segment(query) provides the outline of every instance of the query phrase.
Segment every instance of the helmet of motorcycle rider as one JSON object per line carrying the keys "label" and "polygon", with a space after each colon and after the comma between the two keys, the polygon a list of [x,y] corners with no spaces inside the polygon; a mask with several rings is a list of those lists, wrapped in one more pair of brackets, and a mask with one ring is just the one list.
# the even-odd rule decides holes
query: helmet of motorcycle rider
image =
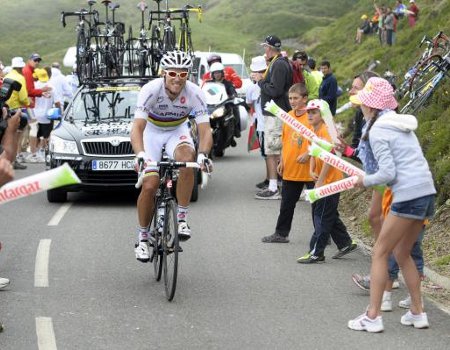
{"label": "helmet of motorcycle rider", "polygon": [[222,63],[217,62],[213,63],[210,67],[210,71],[212,75],[215,72],[222,72],[223,74],[224,68],[224,67]]}
{"label": "helmet of motorcycle rider", "polygon": [[163,56],[160,63],[161,64],[161,68],[165,70],[170,68],[179,69],[188,69],[192,68],[192,60],[191,55],[185,52],[181,51],[167,51]]}
{"label": "helmet of motorcycle rider", "polygon": [[207,62],[210,67],[213,63],[217,62],[222,63],[222,60],[220,55],[216,54],[210,54],[212,55],[208,56],[207,61]]}

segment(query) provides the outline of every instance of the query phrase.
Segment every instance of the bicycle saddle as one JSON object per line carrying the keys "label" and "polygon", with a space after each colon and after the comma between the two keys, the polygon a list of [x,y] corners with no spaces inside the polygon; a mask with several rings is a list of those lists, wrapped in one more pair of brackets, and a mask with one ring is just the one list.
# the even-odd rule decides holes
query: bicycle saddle
{"label": "bicycle saddle", "polygon": [[142,11],[146,11],[144,10],[148,8],[148,5],[144,2],[146,1],[140,1],[142,2],[138,3],[137,7]]}
{"label": "bicycle saddle", "polygon": [[107,6],[112,10],[114,10],[120,7],[120,4],[116,3],[112,3]]}
{"label": "bicycle saddle", "polygon": [[89,6],[94,6],[92,5],[96,4],[97,1],[95,0],[89,0],[87,1]]}
{"label": "bicycle saddle", "polygon": [[109,5],[107,4],[111,3],[111,0],[102,0],[102,4]]}

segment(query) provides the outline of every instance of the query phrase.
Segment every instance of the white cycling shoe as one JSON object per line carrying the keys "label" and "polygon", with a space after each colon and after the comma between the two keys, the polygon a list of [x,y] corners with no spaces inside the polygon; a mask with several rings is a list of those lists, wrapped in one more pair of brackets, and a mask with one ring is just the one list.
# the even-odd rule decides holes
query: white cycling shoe
{"label": "white cycling shoe", "polygon": [[145,263],[149,261],[150,258],[149,243],[148,241],[139,241],[141,242],[135,244],[135,252],[136,258],[137,260]]}
{"label": "white cycling shoe", "polygon": [[179,240],[182,241],[186,241],[191,238],[191,231],[188,225],[185,221],[180,221],[178,224],[178,232]]}

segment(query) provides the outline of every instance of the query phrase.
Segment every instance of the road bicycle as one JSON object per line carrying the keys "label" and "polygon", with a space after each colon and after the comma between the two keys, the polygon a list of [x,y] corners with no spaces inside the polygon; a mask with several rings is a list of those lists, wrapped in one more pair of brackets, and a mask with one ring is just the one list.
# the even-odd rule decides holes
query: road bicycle
{"label": "road bicycle", "polygon": [[411,85],[412,89],[409,95],[409,100],[401,110],[401,113],[408,114],[413,114],[426,104],[429,99],[445,77],[450,76],[449,72],[450,70],[450,52],[443,57],[436,55],[431,56],[420,65],[416,73],[412,78]]}
{"label": "road bicycle", "polygon": [[[159,281],[163,274],[164,280],[166,297],[168,301],[172,301],[175,294],[177,283],[179,255],[182,250],[179,243],[178,232],[177,209],[177,203],[174,191],[176,181],[178,174],[178,169],[183,168],[194,168],[194,170],[200,168],[199,164],[195,162],[180,162],[169,160],[167,156],[163,156],[162,160],[158,162],[148,162],[146,166],[159,167],[159,187],[156,193],[154,201],[154,213],[150,229],[154,239],[153,247],[149,243],[150,255],[150,260],[153,264],[155,280]],[[143,165],[138,174],[138,180],[136,184],[136,188],[141,187],[145,175]],[[203,180],[206,186],[208,174]]]}
{"label": "road bicycle", "polygon": [[420,57],[411,67],[404,76],[404,80],[400,86],[399,85],[396,91],[396,98],[399,100],[409,96],[411,91],[415,90],[413,77],[415,77],[415,81],[417,82],[417,78],[422,74],[422,70],[424,67],[423,63],[426,61],[430,62],[434,60],[438,61],[450,51],[450,39],[441,30],[433,38],[429,38],[426,34],[422,39],[419,45],[420,49],[424,44],[426,45],[425,49]]}
{"label": "road bicycle", "polygon": [[150,66],[150,61],[152,57],[150,50],[150,39],[147,34],[147,31],[145,27],[145,12],[148,6],[144,1],[140,1],[137,6],[137,7],[141,13],[141,24],[138,38],[133,37],[133,33],[132,26],[129,27],[128,38],[126,45],[127,47],[127,67],[129,75],[133,75],[137,74],[142,77],[147,75],[147,71]]}
{"label": "road bicycle", "polygon": [[[102,0],[102,2],[105,6],[105,22],[96,22],[96,29],[93,36],[94,41],[95,41],[97,65],[98,68],[96,73],[97,77],[116,77],[122,75],[124,58],[126,49],[123,36],[125,32],[125,26],[123,22],[117,22],[115,18],[115,13],[120,7],[120,5],[116,3],[112,3],[111,0]],[[110,19],[109,12],[111,10],[111,17]]]}
{"label": "road bicycle", "polygon": [[197,13],[199,22],[203,21],[202,20],[202,8],[203,7],[199,6],[195,8],[189,5],[187,5],[180,10],[175,10],[181,13],[180,36],[178,42],[178,46],[179,50],[193,54],[194,52],[194,46],[193,48],[191,29],[189,25],[189,12]]}
{"label": "road bicycle", "polygon": [[91,46],[91,37],[94,35],[96,26],[99,20],[99,15],[98,11],[92,9],[92,6],[97,2],[94,0],[88,0],[89,10],[84,9],[74,12],[61,12],[61,20],[63,27],[66,27],[66,17],[75,16],[80,20],[76,27],[77,34],[76,49],[76,69],[80,84],[93,77],[95,71],[96,71],[95,51]]}

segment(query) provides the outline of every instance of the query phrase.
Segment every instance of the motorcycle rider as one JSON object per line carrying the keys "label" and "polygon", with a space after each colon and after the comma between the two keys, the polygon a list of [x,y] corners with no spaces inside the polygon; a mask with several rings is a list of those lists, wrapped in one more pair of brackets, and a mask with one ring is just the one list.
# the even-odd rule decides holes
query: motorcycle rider
{"label": "motorcycle rider", "polygon": [[224,70],[225,68],[222,63],[216,62],[211,65],[210,69],[211,77],[210,81],[222,83],[225,87],[227,94],[229,98],[233,97],[237,95],[236,91],[232,82],[231,82],[225,78],[225,72]]}
{"label": "motorcycle rider", "polygon": [[[192,162],[195,158],[195,150],[188,126],[188,115],[193,115],[197,124],[199,137],[199,149],[197,161],[204,168],[210,163],[208,155],[212,146],[212,137],[207,108],[204,95],[200,88],[188,80],[189,72],[192,66],[191,56],[187,53],[180,51],[171,51],[164,54],[160,63],[163,70],[163,76],[144,85],[138,95],[137,106],[131,134],[131,143],[136,154],[135,163],[139,169],[142,163],[145,167],[142,187],[137,204],[139,225],[138,230],[138,242],[135,248],[136,259],[142,262],[149,262],[149,244],[152,244],[152,236],[149,230],[154,209],[154,197],[159,185],[158,167],[146,166],[146,161],[160,161],[163,146],[169,157],[177,161],[186,162]],[[189,204],[194,182],[194,176],[192,168],[180,168],[176,192],[178,203],[178,233],[181,240],[186,240],[190,238],[190,229],[186,222]]]}
{"label": "motorcycle rider", "polygon": [[[221,82],[225,87],[226,91],[229,98],[237,96],[237,93],[234,85],[231,81],[227,79],[226,67],[221,63],[219,62],[213,62],[210,67],[210,77],[208,80],[204,80],[203,84],[208,81]],[[233,114],[235,118],[235,124],[236,126],[234,132],[234,136],[238,138],[241,136],[240,114],[238,106],[233,106]]]}
{"label": "motorcycle rider", "polygon": [[[225,79],[232,82],[235,88],[238,89],[242,87],[242,80],[233,68],[229,66],[228,66],[223,69],[225,70],[224,71]],[[222,65],[222,59],[220,55],[216,54],[211,54],[207,59],[208,66],[211,68],[212,64],[217,63],[221,63]],[[211,80],[211,72],[206,72],[202,77],[203,82],[204,81]]]}

